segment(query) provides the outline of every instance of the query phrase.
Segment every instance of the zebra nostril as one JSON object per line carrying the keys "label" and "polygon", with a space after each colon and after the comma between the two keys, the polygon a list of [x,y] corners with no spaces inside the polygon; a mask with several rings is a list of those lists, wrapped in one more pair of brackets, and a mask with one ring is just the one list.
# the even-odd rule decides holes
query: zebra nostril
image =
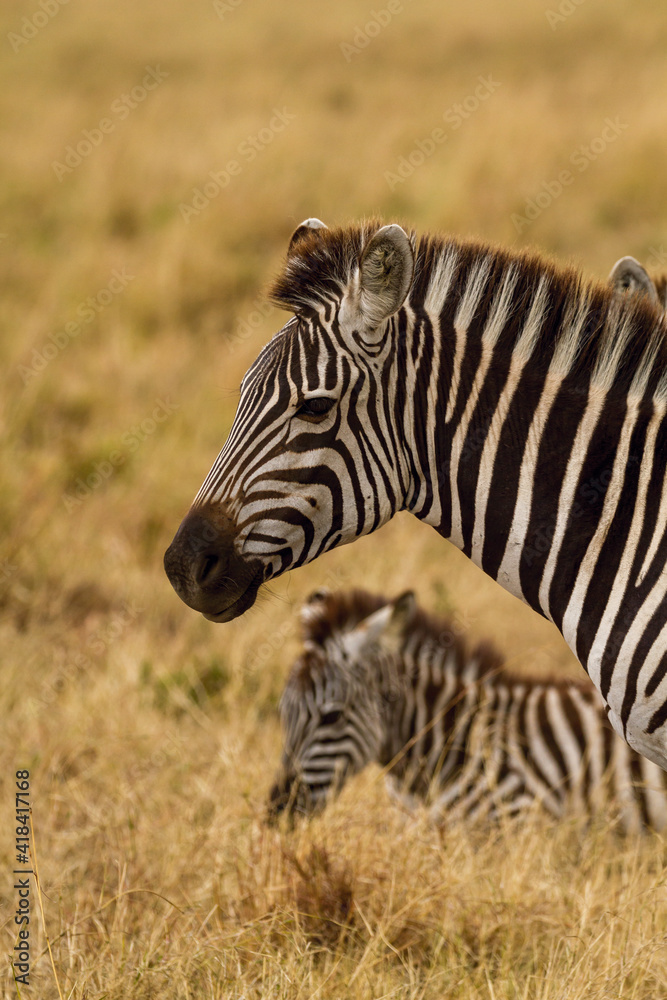
{"label": "zebra nostril", "polygon": [[220,559],[216,554],[212,553],[202,554],[198,559],[194,571],[194,577],[197,584],[202,586],[211,581],[214,577],[220,564]]}

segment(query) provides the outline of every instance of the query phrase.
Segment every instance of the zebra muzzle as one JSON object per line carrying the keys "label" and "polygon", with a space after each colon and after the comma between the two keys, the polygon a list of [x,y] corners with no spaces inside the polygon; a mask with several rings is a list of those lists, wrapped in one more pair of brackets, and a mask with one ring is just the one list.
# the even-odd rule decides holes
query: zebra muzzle
{"label": "zebra muzzle", "polygon": [[309,788],[293,774],[283,774],[271,788],[268,797],[266,815],[266,822],[270,825],[274,825],[281,815],[287,815],[291,826],[298,816],[308,816],[319,810],[323,804],[324,800],[318,803],[313,797]]}
{"label": "zebra muzzle", "polygon": [[177,594],[186,604],[209,620],[216,622],[228,622],[244,613],[254,602],[263,579],[263,567],[256,562],[248,562],[237,553],[234,542],[236,532],[234,522],[224,513],[193,509],[186,515],[164,557],[165,571]]}

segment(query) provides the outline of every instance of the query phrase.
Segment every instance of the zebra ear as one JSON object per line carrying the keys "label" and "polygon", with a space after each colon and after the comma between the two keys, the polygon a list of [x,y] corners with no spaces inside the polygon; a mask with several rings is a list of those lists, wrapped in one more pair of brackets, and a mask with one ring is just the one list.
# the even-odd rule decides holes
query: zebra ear
{"label": "zebra ear", "polygon": [[350,643],[353,650],[357,655],[365,653],[372,645],[378,644],[387,651],[396,652],[403,646],[405,630],[416,609],[416,601],[414,592],[407,591],[390,603],[384,606],[364,619],[356,628],[349,633]]}
{"label": "zebra ear", "polygon": [[291,237],[288,249],[289,254],[301,240],[315,230],[324,229],[329,228],[317,218],[309,218],[300,224],[294,232]]}
{"label": "zebra ear", "polygon": [[618,260],[610,272],[608,282],[617,293],[629,292],[643,294],[656,305],[660,304],[659,299],[654,283],[643,266],[632,256],[627,256]]}
{"label": "zebra ear", "polygon": [[394,600],[393,605],[392,623],[399,626],[403,629],[410,622],[416,611],[417,606],[416,597],[414,591],[409,590],[404,592]]}
{"label": "zebra ear", "polygon": [[378,230],[364,248],[360,262],[357,308],[366,332],[374,331],[385,320],[403,305],[411,285],[414,272],[414,253],[408,236],[399,225],[391,224]]}
{"label": "zebra ear", "polygon": [[317,622],[321,619],[326,616],[326,604],[331,595],[331,591],[327,588],[321,588],[310,593],[301,607],[298,614],[300,623],[307,637],[311,637]]}
{"label": "zebra ear", "polygon": [[328,599],[331,595],[331,591],[325,587],[321,587],[316,590],[311,592],[307,597],[304,603],[306,605],[320,603]]}
{"label": "zebra ear", "polygon": [[381,645],[386,651],[396,652],[403,646],[406,629],[415,614],[417,605],[414,591],[405,591],[394,600],[391,606],[391,614],[384,628],[377,638]]}

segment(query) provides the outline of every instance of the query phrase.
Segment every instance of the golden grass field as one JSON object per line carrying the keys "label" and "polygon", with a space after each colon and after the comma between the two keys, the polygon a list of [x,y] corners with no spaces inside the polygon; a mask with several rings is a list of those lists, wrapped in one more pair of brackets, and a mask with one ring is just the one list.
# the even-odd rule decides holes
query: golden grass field
{"label": "golden grass field", "polygon": [[[334,225],[366,215],[539,249],[603,279],[616,259],[628,252],[658,269],[667,261],[666,21],[661,0],[631,7],[618,1],[557,2],[377,3],[164,2],[4,0],[0,12],[0,346],[3,377],[0,569],[1,721],[0,815],[2,955],[0,986],[4,997],[89,1000],[234,998],[568,1000],[660,1000],[667,995],[667,899],[664,837],[621,838],[599,823],[536,821],[508,829],[436,831],[390,806],[377,771],[363,775],[317,820],[292,832],[263,826],[264,802],[279,754],[278,697],[297,647],[295,611],[314,586],[360,584],[391,594],[413,586],[425,608],[455,614],[475,638],[491,636],[518,670],[580,671],[555,630],[492,583],[426,526],[402,515],[374,535],[275,582],[250,613],[228,625],[211,625],[181,603],[163,575],[162,555],[230,429],[242,373],[285,317],[261,298],[296,223],[313,214]],[[15,941],[14,773],[29,768],[34,828],[54,974],[32,884],[30,985],[14,985],[9,961]],[[438,128],[444,137],[424,162],[398,181],[391,176]],[[228,184],[192,213],[195,193],[234,161]],[[545,208],[526,226],[511,219],[538,198]],[[573,178],[554,196],[563,170]]]}

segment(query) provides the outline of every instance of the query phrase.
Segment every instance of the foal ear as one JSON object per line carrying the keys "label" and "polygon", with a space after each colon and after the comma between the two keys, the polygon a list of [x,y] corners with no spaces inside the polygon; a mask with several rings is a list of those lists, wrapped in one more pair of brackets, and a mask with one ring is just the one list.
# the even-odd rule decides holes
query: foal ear
{"label": "foal ear", "polygon": [[632,256],[627,256],[618,260],[610,272],[608,282],[617,293],[629,292],[643,294],[655,305],[659,305],[659,298],[654,283],[643,266]]}
{"label": "foal ear", "polygon": [[299,225],[292,235],[288,249],[288,253],[292,251],[298,243],[315,230],[324,229],[329,228],[317,218],[310,218],[305,220]]}
{"label": "foal ear", "polygon": [[417,609],[417,603],[414,591],[410,590],[404,592],[395,599],[393,603],[392,625],[404,631],[407,626],[412,619]]}
{"label": "foal ear", "polygon": [[307,597],[304,603],[304,607],[310,605],[317,604],[321,604],[327,601],[331,595],[331,591],[325,587],[321,587],[316,590],[311,592]]}
{"label": "foal ear", "polygon": [[366,245],[361,256],[357,307],[367,332],[375,329],[387,318],[394,313],[403,305],[411,285],[414,271],[414,253],[408,236],[399,225],[393,224],[380,228]]}
{"label": "foal ear", "polygon": [[349,634],[350,644],[356,654],[363,654],[373,646],[379,646],[387,652],[398,652],[403,646],[406,629],[416,609],[416,600],[413,591],[407,591],[361,621]]}
{"label": "foal ear", "polygon": [[310,593],[299,610],[298,615],[301,626],[306,638],[313,638],[317,630],[318,623],[326,620],[326,613],[327,603],[331,595],[331,591],[326,588],[321,588]]}
{"label": "foal ear", "polygon": [[417,605],[414,591],[406,591],[397,597],[390,606],[391,612],[384,627],[377,637],[378,644],[387,652],[397,652],[403,647],[408,627],[415,613]]}

